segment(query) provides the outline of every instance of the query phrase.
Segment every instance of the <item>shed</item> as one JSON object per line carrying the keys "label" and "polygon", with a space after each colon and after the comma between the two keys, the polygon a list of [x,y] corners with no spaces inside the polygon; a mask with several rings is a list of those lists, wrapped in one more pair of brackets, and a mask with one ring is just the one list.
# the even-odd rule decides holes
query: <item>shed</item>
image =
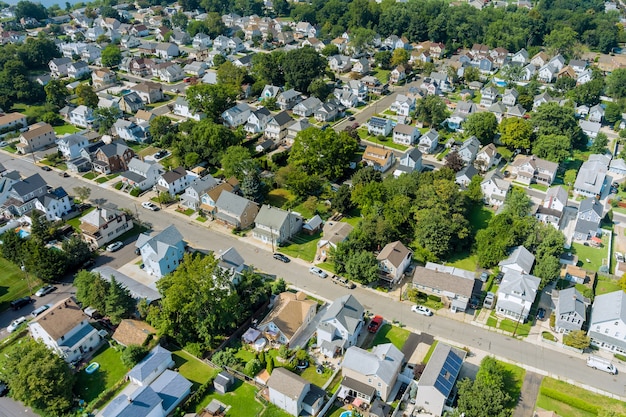
{"label": "shed", "polygon": [[221,394],[226,394],[230,388],[234,383],[234,376],[226,371],[221,371],[216,377],[213,384],[216,391]]}
{"label": "shed", "polygon": [[302,229],[307,233],[312,235],[313,234],[320,230],[323,225],[323,221],[319,215],[315,215],[302,226]]}

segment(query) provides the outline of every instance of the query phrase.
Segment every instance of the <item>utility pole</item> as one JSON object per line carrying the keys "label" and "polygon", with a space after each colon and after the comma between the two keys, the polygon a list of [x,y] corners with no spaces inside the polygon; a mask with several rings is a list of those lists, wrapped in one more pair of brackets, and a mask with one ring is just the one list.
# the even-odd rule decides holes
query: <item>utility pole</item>
{"label": "utility pole", "polygon": [[514,337],[516,336],[516,332],[522,318],[524,311],[525,307],[526,306],[522,305],[522,309],[520,314],[516,323],[516,325],[514,329],[513,336]]}
{"label": "utility pole", "polygon": [[25,279],[27,283],[29,290],[29,295],[32,295],[33,293],[31,284],[28,273],[24,264],[21,265],[21,270],[23,271],[25,275]]}

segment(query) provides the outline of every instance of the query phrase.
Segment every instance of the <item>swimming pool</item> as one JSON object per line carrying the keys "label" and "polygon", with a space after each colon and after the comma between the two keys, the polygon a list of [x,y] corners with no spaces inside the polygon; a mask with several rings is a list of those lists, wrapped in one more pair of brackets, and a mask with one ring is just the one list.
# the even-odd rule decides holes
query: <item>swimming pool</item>
{"label": "swimming pool", "polygon": [[494,81],[495,84],[500,87],[505,87],[507,86],[507,82],[505,81],[500,80],[498,81]]}
{"label": "swimming pool", "polygon": [[121,90],[121,94],[124,95],[125,95],[131,92],[131,90],[129,89],[123,89],[125,90]]}
{"label": "swimming pool", "polygon": [[19,229],[17,233],[20,238],[27,238],[30,234],[29,232],[23,229]]}
{"label": "swimming pool", "polygon": [[341,416],[339,417],[351,417],[353,415],[352,411],[348,410],[349,411],[345,411],[339,415]]}

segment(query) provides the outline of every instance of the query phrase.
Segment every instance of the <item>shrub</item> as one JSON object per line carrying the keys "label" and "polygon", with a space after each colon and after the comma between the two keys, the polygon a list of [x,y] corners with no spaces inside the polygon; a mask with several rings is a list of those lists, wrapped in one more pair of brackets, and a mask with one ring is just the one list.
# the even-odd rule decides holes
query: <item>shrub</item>
{"label": "shrub", "polygon": [[555,314],[553,311],[550,316],[549,321],[550,328],[554,329],[555,327],[555,323],[556,317],[555,319]]}
{"label": "shrub", "polygon": [[547,340],[555,342],[558,340],[556,338],[552,333],[545,331],[542,332],[542,337]]}
{"label": "shrub", "polygon": [[199,358],[203,357],[206,350],[205,350],[204,346],[200,343],[190,343],[185,345],[184,349],[193,355]]}
{"label": "shrub", "polygon": [[556,390],[544,387],[541,387],[540,390],[541,394],[549,398],[559,401],[563,403],[587,412],[594,414],[594,415],[598,413],[599,409],[596,405],[590,404],[580,398],[572,397],[566,394]]}
{"label": "shrub", "polygon": [[139,362],[147,355],[148,351],[147,347],[143,346],[135,345],[128,345],[124,350],[121,355],[121,360],[124,365],[128,368],[132,368]]}
{"label": "shrub", "polygon": [[263,368],[261,362],[257,359],[253,359],[246,363],[244,370],[244,373],[250,377],[254,377]]}
{"label": "shrub", "polygon": [[123,183],[120,181],[118,182],[114,185],[114,187],[116,190],[120,190],[123,186]]}
{"label": "shrub", "polygon": [[441,302],[441,297],[434,295],[428,295],[427,299],[433,301],[437,302]]}
{"label": "shrub", "polygon": [[584,349],[590,346],[590,338],[586,335],[584,331],[580,331],[573,331],[567,334],[563,338],[563,342],[565,345],[579,349]]}
{"label": "shrub", "polygon": [[137,187],[132,188],[129,193],[132,197],[138,197],[141,193],[141,189]]}
{"label": "shrub", "polygon": [[626,355],[618,354],[614,354],[614,357],[619,360],[622,361],[626,362]]}

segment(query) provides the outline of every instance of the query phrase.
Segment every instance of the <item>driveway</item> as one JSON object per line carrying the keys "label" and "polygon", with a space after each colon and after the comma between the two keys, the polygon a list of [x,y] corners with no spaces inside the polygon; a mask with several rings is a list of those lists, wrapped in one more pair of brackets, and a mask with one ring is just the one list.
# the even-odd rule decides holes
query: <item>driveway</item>
{"label": "driveway", "polygon": [[516,409],[514,410],[513,417],[532,417],[533,415],[535,405],[538,395],[543,376],[529,371],[527,370],[523,383],[520,396],[520,400],[517,405]]}

